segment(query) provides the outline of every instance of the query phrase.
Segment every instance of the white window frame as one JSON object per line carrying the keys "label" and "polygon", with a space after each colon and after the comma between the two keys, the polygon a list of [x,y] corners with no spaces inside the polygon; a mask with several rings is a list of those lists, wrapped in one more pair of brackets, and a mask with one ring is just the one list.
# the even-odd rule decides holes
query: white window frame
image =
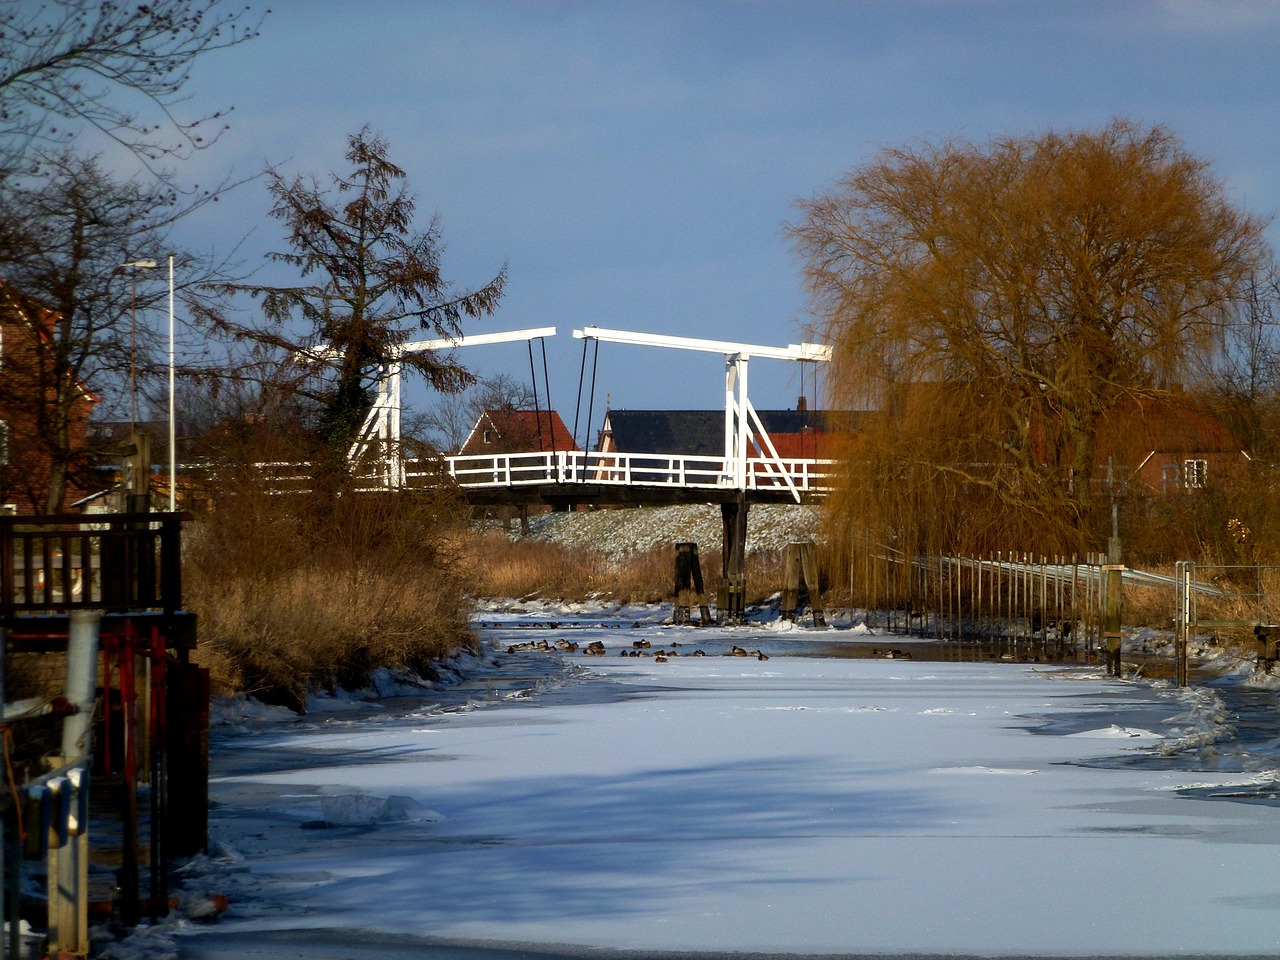
{"label": "white window frame", "polygon": [[1207,472],[1208,462],[1204,459],[1193,458],[1183,461],[1183,478],[1187,489],[1203,489],[1207,484]]}

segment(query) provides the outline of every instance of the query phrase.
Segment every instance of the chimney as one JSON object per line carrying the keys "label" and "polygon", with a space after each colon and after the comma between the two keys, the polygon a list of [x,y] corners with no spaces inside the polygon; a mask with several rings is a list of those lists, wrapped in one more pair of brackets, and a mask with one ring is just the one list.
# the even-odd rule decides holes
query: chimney
{"label": "chimney", "polygon": [[800,412],[803,412],[807,411],[807,399],[803,394],[798,398],[796,410]]}

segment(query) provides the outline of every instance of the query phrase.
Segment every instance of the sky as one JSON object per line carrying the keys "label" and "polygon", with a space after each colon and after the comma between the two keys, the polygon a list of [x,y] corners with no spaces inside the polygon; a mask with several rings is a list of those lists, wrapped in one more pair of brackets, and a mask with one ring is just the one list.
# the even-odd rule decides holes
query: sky
{"label": "sky", "polygon": [[[716,630],[663,625],[672,608],[497,601],[476,610],[487,654],[462,666],[467,682],[398,702],[317,695],[305,716],[263,721],[261,708],[219,703],[212,740],[210,853],[180,868],[182,910],[197,914],[211,892],[227,895],[231,906],[216,924],[182,923],[180,914],[102,952],[108,960],[301,958],[562,958],[664,951],[669,956],[779,955],[1141,956],[1274,955],[1280,943],[1275,863],[1277,816],[1274,726],[1251,731],[1235,711],[1247,672],[1181,690],[1165,682],[1107,678],[1098,664],[957,662],[805,655],[839,641],[907,647],[909,640],[856,628],[817,630],[772,620]],[[506,645],[563,636],[581,643],[602,642],[606,656],[506,651]],[[679,656],[620,658],[638,638]],[[769,659],[724,656],[732,643],[765,650]]]}
{"label": "sky", "polygon": [[[508,289],[495,316],[467,325],[468,334],[555,325],[559,335],[545,342],[552,403],[571,426],[586,414],[592,370],[572,332],[587,325],[776,346],[802,340],[808,305],[785,225],[798,217],[797,201],[831,189],[840,176],[895,145],[1099,127],[1115,117],[1168,126],[1218,176],[1237,205],[1269,219],[1280,207],[1280,4],[1269,0],[1016,0],[812,0],[656,0],[652,2],[469,0],[350,2],[283,0],[272,5],[258,40],[205,58],[192,73],[190,110],[234,108],[223,139],[184,168],[184,176],[205,182],[252,174],[270,163],[287,176],[342,170],[346,137],[366,125],[386,138],[417,199],[421,227],[436,214],[445,243],[444,276],[462,288],[481,286],[507,265]],[[605,343],[595,369],[594,421],[606,405],[629,409],[723,407],[724,363],[714,354]],[[285,249],[263,181],[248,183],[188,223],[179,239],[190,249],[229,252],[252,269],[265,251]],[[758,359],[751,367],[751,400],[757,408],[793,408],[800,394],[814,395],[814,375],[792,362]],[[467,348],[458,357],[481,376],[531,377],[524,343]],[[421,412],[434,402],[424,388],[406,387],[408,406]]]}

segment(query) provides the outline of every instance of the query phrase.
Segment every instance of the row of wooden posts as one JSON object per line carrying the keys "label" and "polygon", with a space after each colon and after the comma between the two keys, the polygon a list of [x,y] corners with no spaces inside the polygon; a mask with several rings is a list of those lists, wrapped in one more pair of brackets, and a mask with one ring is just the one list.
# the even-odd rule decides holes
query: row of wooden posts
{"label": "row of wooden posts", "polygon": [[[858,565],[851,563],[850,596],[861,597],[867,624],[890,632],[940,640],[966,641],[1034,650],[1047,657],[1102,655],[1110,671],[1119,674],[1121,565],[1107,563],[1105,556],[1045,557],[999,553],[983,558],[910,558],[893,550],[881,550]],[[816,550],[813,542],[797,542],[786,547],[780,605],[783,618],[794,619],[802,597],[806,592],[816,627],[825,623]],[[696,610],[703,624],[712,622],[696,543],[676,543],[673,621],[691,623]],[[726,577],[717,585],[717,623],[740,621],[742,612],[725,599],[735,585]],[[864,583],[853,582],[854,569],[863,571]]]}
{"label": "row of wooden posts", "polygon": [[[1111,675],[1121,675],[1122,599],[1125,577],[1167,593],[1174,644],[1173,668],[1176,682],[1185,686],[1189,678],[1189,648],[1192,637],[1229,640],[1247,651],[1252,643],[1260,669],[1273,670],[1280,659],[1280,568],[1260,565],[1218,566],[1179,562],[1172,577],[1129,570],[1105,554],[1047,557],[1009,552],[980,557],[909,557],[895,550],[878,549],[850,563],[849,592],[870,627],[926,639],[980,647],[1027,659],[1101,659]],[[787,546],[779,611],[785,619],[794,619],[806,592],[816,627],[825,623],[816,548],[811,541]],[[676,543],[673,621],[689,624],[696,609],[703,625],[712,621],[695,543]],[[733,606],[731,589],[743,597],[746,583],[725,577],[717,585],[717,623],[742,622],[743,608]]]}
{"label": "row of wooden posts", "polygon": [[1103,554],[1054,558],[1015,553],[997,553],[984,557],[907,557],[897,551],[883,550],[862,567],[868,580],[862,591],[870,626],[881,626],[891,631],[948,640],[1032,647],[1061,655],[1082,651],[1087,655],[1104,654],[1113,673],[1119,670],[1121,564],[1109,564]]}

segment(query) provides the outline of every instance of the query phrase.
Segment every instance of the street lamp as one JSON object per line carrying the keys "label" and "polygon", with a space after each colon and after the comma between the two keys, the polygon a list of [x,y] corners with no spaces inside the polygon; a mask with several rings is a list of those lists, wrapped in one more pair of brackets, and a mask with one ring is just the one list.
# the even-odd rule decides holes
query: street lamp
{"label": "street lamp", "polygon": [[175,334],[174,311],[174,254],[168,256],[169,274],[169,329],[168,408],[168,422],[169,472],[170,476],[169,489],[169,513],[176,511],[176,457],[175,384]]}

